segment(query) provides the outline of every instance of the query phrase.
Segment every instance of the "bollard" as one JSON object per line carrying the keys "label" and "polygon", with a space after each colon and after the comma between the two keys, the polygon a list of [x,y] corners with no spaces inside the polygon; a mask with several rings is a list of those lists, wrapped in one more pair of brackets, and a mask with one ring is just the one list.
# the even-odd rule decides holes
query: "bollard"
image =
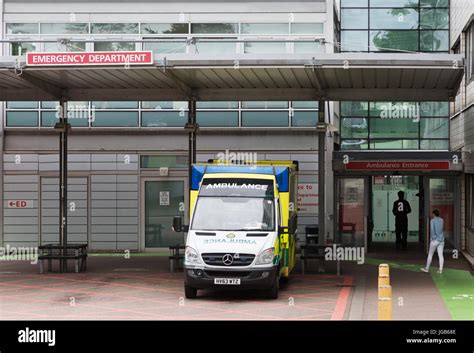
{"label": "bollard", "polygon": [[379,276],[381,275],[385,275],[389,276],[389,265],[387,264],[380,264],[379,267]]}
{"label": "bollard", "polygon": [[390,285],[382,285],[378,287],[378,298],[386,297],[387,298],[392,298],[392,289]]}
{"label": "bollard", "polygon": [[392,320],[392,298],[384,297],[380,297],[378,300],[378,320]]}
{"label": "bollard", "polygon": [[390,284],[389,270],[389,266],[386,264],[379,264],[378,289],[378,320],[392,320],[392,288]]}
{"label": "bollard", "polygon": [[379,275],[378,280],[378,287],[383,286],[391,285],[390,284],[390,280],[388,275]]}

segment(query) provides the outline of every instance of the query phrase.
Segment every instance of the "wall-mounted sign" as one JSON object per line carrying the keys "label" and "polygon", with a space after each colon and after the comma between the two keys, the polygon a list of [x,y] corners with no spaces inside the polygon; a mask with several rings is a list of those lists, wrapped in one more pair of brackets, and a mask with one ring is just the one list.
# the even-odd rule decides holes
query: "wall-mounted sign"
{"label": "wall-mounted sign", "polygon": [[119,51],[115,52],[64,52],[60,53],[56,52],[52,53],[46,52],[28,52],[26,58],[26,65],[31,66],[64,66],[117,65],[148,65],[153,64],[153,55],[151,51]]}
{"label": "wall-mounted sign", "polygon": [[353,161],[345,164],[345,170],[385,170],[398,171],[402,170],[405,171],[410,170],[419,171],[440,170],[450,170],[450,161],[392,161],[388,162],[378,161]]}
{"label": "wall-mounted sign", "polygon": [[162,206],[169,206],[170,204],[170,192],[168,191],[160,191],[159,194],[159,205]]}
{"label": "wall-mounted sign", "polygon": [[34,203],[33,200],[7,200],[7,207],[10,208],[21,209],[32,208],[34,207]]}
{"label": "wall-mounted sign", "polygon": [[309,213],[314,214],[318,213],[318,183],[298,183],[298,212],[303,214],[307,214]]}

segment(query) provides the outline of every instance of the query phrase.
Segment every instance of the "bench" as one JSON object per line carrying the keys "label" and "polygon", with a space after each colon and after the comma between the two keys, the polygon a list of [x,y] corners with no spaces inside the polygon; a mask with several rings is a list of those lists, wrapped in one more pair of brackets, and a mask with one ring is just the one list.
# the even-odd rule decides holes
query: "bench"
{"label": "bench", "polygon": [[185,254],[184,256],[184,252],[180,251],[185,249],[185,245],[179,244],[173,246],[169,246],[170,254],[168,258],[170,263],[170,272],[174,272],[175,269],[179,268],[180,261],[184,260]]}
{"label": "bench", "polygon": [[68,260],[75,260],[75,272],[85,271],[87,266],[87,253],[88,245],[86,244],[63,245],[53,244],[46,244],[38,247],[39,253],[38,259],[39,261],[39,270],[42,275],[44,272],[44,261],[48,260],[48,271],[52,272],[52,261],[57,259],[60,265],[61,272],[63,267],[66,273]]}
{"label": "bench", "polygon": [[[302,266],[302,274],[305,274],[306,267],[307,265],[307,261],[315,259],[320,261],[320,263],[325,261],[325,256],[324,249],[331,246],[336,245],[337,248],[340,245],[336,244],[329,244],[325,245],[313,244],[308,244],[304,245],[301,245],[301,251],[300,258]],[[341,266],[340,261],[338,258],[336,261],[336,268],[337,276],[341,276]]]}

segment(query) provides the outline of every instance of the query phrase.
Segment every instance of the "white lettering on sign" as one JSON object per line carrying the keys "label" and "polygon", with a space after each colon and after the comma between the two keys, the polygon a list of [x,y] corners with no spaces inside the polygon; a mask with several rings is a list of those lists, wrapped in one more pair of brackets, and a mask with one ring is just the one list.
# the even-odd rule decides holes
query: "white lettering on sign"
{"label": "white lettering on sign", "polygon": [[318,183],[298,183],[298,212],[300,213],[307,214],[311,213],[312,214],[318,213]]}
{"label": "white lettering on sign", "polygon": [[205,189],[218,189],[222,188],[251,189],[266,191],[268,189],[268,185],[254,184],[242,184],[240,185],[236,183],[217,183],[213,184],[208,184]]}
{"label": "white lettering on sign", "polygon": [[8,200],[7,203],[7,207],[10,208],[23,209],[28,208],[32,208],[34,207],[34,203],[33,200]]}
{"label": "white lettering on sign", "polygon": [[170,192],[168,191],[160,191],[159,194],[159,202],[160,206],[169,206],[170,204]]}
{"label": "white lettering on sign", "polygon": [[27,53],[27,65],[32,66],[38,66],[71,65],[130,65],[153,64],[153,55],[151,51],[138,51],[136,52],[85,52],[55,53],[45,53],[33,52]]}

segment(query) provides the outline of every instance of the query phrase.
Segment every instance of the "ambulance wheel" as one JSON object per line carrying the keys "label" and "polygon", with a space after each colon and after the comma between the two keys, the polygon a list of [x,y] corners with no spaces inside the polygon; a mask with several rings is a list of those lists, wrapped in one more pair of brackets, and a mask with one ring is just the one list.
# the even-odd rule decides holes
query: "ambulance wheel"
{"label": "ambulance wheel", "polygon": [[195,299],[197,296],[197,289],[190,286],[186,284],[185,285],[185,297],[188,299]]}
{"label": "ambulance wheel", "polygon": [[267,297],[270,299],[278,299],[279,289],[279,279],[280,278],[276,277],[272,285],[268,290],[267,293]]}

